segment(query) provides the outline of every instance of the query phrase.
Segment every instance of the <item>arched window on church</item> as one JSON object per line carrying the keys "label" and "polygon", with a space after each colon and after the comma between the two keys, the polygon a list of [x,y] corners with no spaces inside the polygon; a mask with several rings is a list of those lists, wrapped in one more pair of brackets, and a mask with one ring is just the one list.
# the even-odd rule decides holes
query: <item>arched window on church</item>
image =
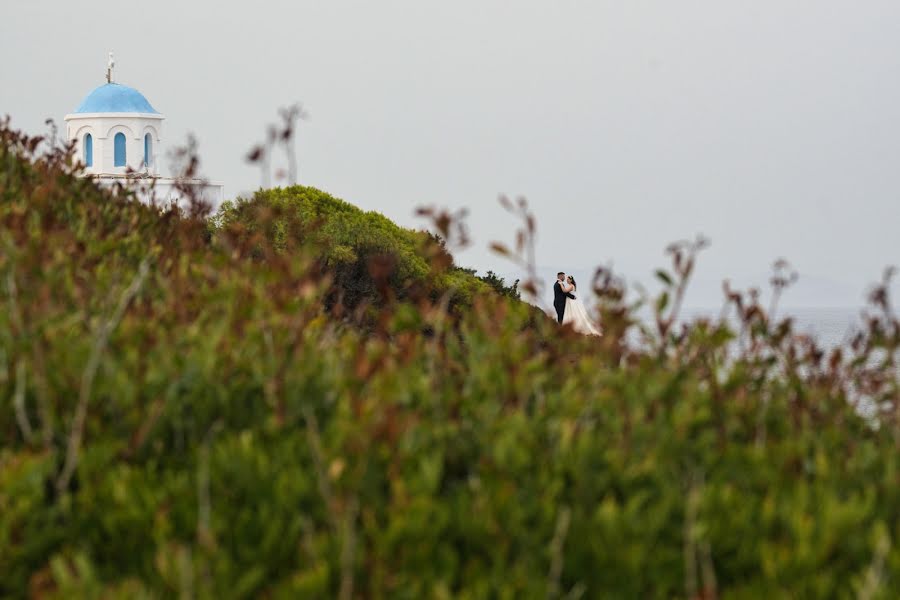
{"label": "arched window on church", "polygon": [[122,167],[126,166],[126,136],[120,132],[114,136],[114,166],[118,167]]}
{"label": "arched window on church", "polygon": [[84,136],[83,145],[83,156],[84,162],[87,167],[93,167],[93,152],[92,135],[89,133]]}
{"label": "arched window on church", "polygon": [[152,166],[152,140],[151,135],[147,133],[144,138],[144,165],[148,168]]}

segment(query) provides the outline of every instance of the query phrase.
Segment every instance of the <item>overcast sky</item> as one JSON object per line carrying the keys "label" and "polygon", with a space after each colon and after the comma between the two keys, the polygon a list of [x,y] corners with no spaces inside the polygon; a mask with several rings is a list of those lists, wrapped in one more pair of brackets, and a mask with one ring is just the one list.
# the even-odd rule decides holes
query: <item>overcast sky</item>
{"label": "overcast sky", "polygon": [[298,142],[301,181],[409,226],[422,225],[412,214],[423,203],[468,208],[475,247],[458,257],[463,264],[510,273],[511,267],[486,249],[492,239],[511,239],[514,222],[498,207],[497,194],[526,195],[539,219],[539,262],[547,272],[560,269],[586,273],[595,265],[612,263],[632,280],[649,281],[668,241],[703,233],[713,241],[701,261],[692,304],[716,304],[720,279],[730,276],[740,284],[764,284],[770,263],[783,255],[801,272],[801,283],[788,304],[829,306],[858,305],[867,284],[900,259],[900,6],[896,0],[615,1],[329,1],[241,2],[155,0],[152,4],[90,1],[4,0],[0,20],[0,108],[19,128],[41,132],[45,117],[61,119],[103,80],[107,50],[116,52],[116,80],[139,89],[166,118],[162,145],[170,149],[192,131],[199,138],[204,174],[225,184],[227,198],[259,187],[260,173],[243,158],[281,106],[300,101],[309,113]]}

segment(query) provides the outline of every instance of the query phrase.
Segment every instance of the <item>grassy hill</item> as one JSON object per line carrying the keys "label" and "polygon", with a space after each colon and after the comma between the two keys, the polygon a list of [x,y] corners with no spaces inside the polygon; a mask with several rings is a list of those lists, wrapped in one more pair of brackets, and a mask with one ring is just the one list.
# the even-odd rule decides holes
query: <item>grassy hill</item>
{"label": "grassy hill", "polygon": [[[667,291],[653,301],[658,323],[638,348],[625,344],[638,326],[615,277],[602,271],[595,284],[606,334],[599,339],[575,335],[453,265],[440,242],[307,187],[267,190],[224,208],[211,219],[146,206],[99,189],[73,171],[71,157],[2,126],[0,130],[0,414],[0,597],[115,598],[172,597],[231,598],[836,597],[890,598],[900,593],[900,505],[897,355],[900,326],[877,289],[869,322],[852,347],[826,356],[785,321],[771,321],[753,296],[732,292],[728,300],[741,325],[701,321],[677,332],[670,324],[693,258],[692,248],[674,248],[674,268],[659,273]],[[877,409],[861,415],[858,402]]]}

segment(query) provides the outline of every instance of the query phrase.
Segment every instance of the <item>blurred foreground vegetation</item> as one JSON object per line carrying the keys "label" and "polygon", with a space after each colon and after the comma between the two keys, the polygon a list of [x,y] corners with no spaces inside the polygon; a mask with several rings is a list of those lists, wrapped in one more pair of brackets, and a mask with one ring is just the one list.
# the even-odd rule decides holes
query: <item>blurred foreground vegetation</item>
{"label": "blurred foreground vegetation", "polygon": [[[850,347],[825,353],[761,307],[757,295],[727,290],[726,307],[739,317],[740,329],[707,320],[677,327],[677,309],[700,245],[673,245],[671,269],[657,273],[666,290],[652,301],[656,326],[640,325],[616,275],[600,269],[594,284],[605,334],[601,339],[575,335],[518,298],[518,288],[455,267],[443,239],[453,239],[454,221],[448,214],[425,210],[443,237],[407,230],[309,187],[264,190],[205,219],[201,211],[158,210],[76,176],[68,153],[0,127],[0,555],[0,597],[399,598],[897,597],[900,593],[900,429],[896,361],[900,331],[883,286],[874,288],[867,324]],[[496,247],[514,260],[526,260],[534,223],[522,203],[523,226],[512,248]],[[773,280],[778,294],[790,280],[778,269]]]}

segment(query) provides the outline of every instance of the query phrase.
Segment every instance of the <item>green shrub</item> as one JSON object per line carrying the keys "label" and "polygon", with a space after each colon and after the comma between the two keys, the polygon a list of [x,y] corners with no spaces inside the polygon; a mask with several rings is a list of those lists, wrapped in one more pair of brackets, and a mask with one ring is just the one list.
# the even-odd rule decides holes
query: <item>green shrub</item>
{"label": "green shrub", "polygon": [[451,311],[460,306],[470,306],[474,295],[489,293],[491,289],[466,271],[452,266],[452,260],[440,239],[426,232],[400,228],[379,213],[366,212],[314,188],[298,186],[257,191],[252,198],[225,202],[213,219],[222,237],[236,245],[252,244],[252,255],[259,259],[272,255],[293,256],[304,253],[314,258],[321,272],[332,278],[334,286],[328,293],[329,307],[336,301],[351,309],[364,302],[382,305],[388,294],[399,300],[412,300],[426,297],[433,301],[452,289]]}

